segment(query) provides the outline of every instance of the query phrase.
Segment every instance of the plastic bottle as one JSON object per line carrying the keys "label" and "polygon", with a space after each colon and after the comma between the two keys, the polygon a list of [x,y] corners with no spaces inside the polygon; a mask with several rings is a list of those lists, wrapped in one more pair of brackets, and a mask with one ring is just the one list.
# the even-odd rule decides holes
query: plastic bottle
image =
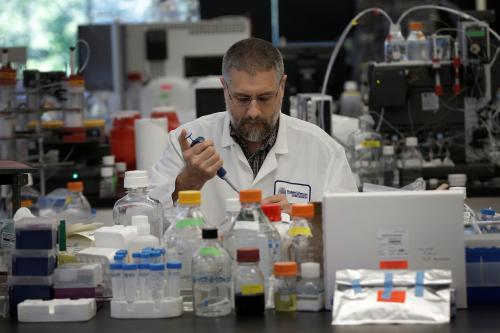
{"label": "plastic bottle", "polygon": [[320,278],[320,264],[311,262],[309,263],[301,263],[301,279],[297,285],[297,311],[310,311],[317,312],[324,308],[324,289],[323,282]]}
{"label": "plastic bottle", "polygon": [[112,167],[103,167],[100,171],[101,175],[101,178],[99,186],[99,197],[102,198],[114,198],[115,196],[115,182],[113,178],[114,175],[114,171]]}
{"label": "plastic bottle", "polygon": [[225,217],[218,230],[219,234],[219,238],[222,243],[224,239],[224,236],[229,230],[233,224],[237,217],[241,209],[241,205],[238,198],[227,198],[225,208],[226,213]]}
{"label": "plastic bottle", "polygon": [[114,182],[114,186],[116,187],[117,175],[115,163],[115,156],[113,155],[102,156],[102,166],[104,167],[108,167],[112,168],[113,172],[113,173],[112,177]]}
{"label": "plastic bottle", "polygon": [[92,216],[91,212],[91,208],[89,203],[82,193],[84,188],[83,186],[83,182],[67,182],[67,189],[69,190],[69,194],[65,201],[65,203],[59,215],[59,219],[65,219],[67,224],[85,223],[89,223]]}
{"label": "plastic bottle", "polygon": [[267,204],[265,205],[261,205],[261,208],[270,221],[277,230],[280,236],[280,244],[275,243],[275,245],[272,249],[273,257],[273,262],[284,261],[287,255],[286,250],[286,245],[285,243],[286,239],[286,235],[288,231],[290,224],[282,221],[281,212],[281,208],[280,204]]}
{"label": "plastic bottle", "polygon": [[191,266],[193,255],[197,249],[201,246],[201,238],[202,234],[201,229],[206,226],[205,218],[200,209],[201,199],[201,191],[180,191],[178,201],[179,211],[175,221],[164,234],[162,241],[162,245],[166,248],[168,261],[176,260],[182,262],[181,277],[181,294],[184,299],[184,307],[187,311],[192,310],[192,268]]}
{"label": "plastic bottle", "polygon": [[161,240],[163,229],[163,209],[161,204],[159,201],[149,197],[148,192],[149,179],[148,181],[147,171],[138,170],[134,171],[127,171],[125,174],[124,184],[127,191],[127,194],[116,202],[113,209],[113,220],[116,225],[131,225],[131,220],[132,216],[141,215],[147,215],[150,226],[150,230],[151,234]]}
{"label": "plastic bottle", "polygon": [[238,316],[257,315],[262,315],[265,309],[264,278],[259,266],[259,248],[241,248],[237,250],[237,262],[238,264],[235,275],[234,287],[235,295],[235,311]]}
{"label": "plastic bottle", "polygon": [[382,168],[384,180],[383,185],[391,187],[399,187],[400,180],[399,177],[399,170],[397,165],[397,161],[394,156],[394,147],[391,145],[383,146]]}
{"label": "plastic bottle", "polygon": [[168,270],[167,274],[167,278],[168,284],[167,282],[168,289],[167,293],[168,297],[176,298],[180,296],[180,274],[182,266],[182,263],[178,261],[169,261],[166,265],[167,270]]}
{"label": "plastic bottle", "polygon": [[367,115],[359,116],[359,129],[351,134],[349,138],[351,150],[351,166],[353,166],[353,171],[357,174],[358,187],[361,187],[363,183],[381,184],[383,180],[380,165],[380,161],[382,154],[382,138],[380,134],[373,129],[374,122],[371,116]]}
{"label": "plastic bottle", "polygon": [[422,155],[418,149],[418,138],[414,137],[407,137],[405,141],[405,146],[404,150],[402,154],[402,164],[401,185],[406,185],[414,181],[418,178],[422,176],[423,159]]}
{"label": "plastic bottle", "polygon": [[269,221],[260,208],[260,203],[262,194],[260,190],[256,189],[240,190],[240,200],[242,208],[235,222],[224,238],[224,247],[228,252],[232,259],[234,265],[236,261],[236,250],[243,247],[255,247],[259,248],[260,256],[260,267],[264,275],[267,291],[267,281],[272,272],[272,256],[269,246],[269,242],[273,240],[273,235],[279,235],[276,229]]}
{"label": "plastic bottle", "polygon": [[354,81],[346,81],[344,84],[344,90],[341,95],[340,100],[340,112],[342,115],[356,118],[362,115],[362,111],[363,107],[362,97],[358,89],[358,84]]}
{"label": "plastic bottle", "polygon": [[391,24],[389,33],[386,38],[384,43],[385,61],[388,62],[397,62],[401,61],[406,60],[407,50],[406,41],[401,32],[400,26],[396,24]]}
{"label": "plastic bottle", "polygon": [[315,257],[315,252],[319,252],[318,235],[316,235],[313,227],[309,220],[314,216],[314,205],[310,203],[306,204],[293,204],[291,208],[292,222],[287,234],[288,254],[289,260],[296,262],[300,265],[301,263],[318,261]]}
{"label": "plastic bottle", "polygon": [[410,32],[407,38],[407,56],[408,60],[413,61],[426,61],[430,60],[430,44],[423,32],[423,24],[420,22],[411,22],[409,25]]}
{"label": "plastic bottle", "polygon": [[156,236],[150,235],[150,225],[148,221],[148,217],[144,215],[137,215],[132,217],[132,225],[137,227],[138,236],[130,241],[128,247],[131,252],[137,251],[141,251],[143,249],[147,247],[159,247],[159,240]]}
{"label": "plastic bottle", "polygon": [[276,311],[283,312],[292,312],[297,310],[297,291],[296,287],[297,271],[297,262],[279,262],[274,264],[274,275],[276,279],[274,290],[274,299]]}
{"label": "plastic bottle", "polygon": [[160,263],[154,263],[149,265],[149,286],[151,290],[151,297],[154,301],[158,301],[164,298],[164,286],[165,278],[164,274],[165,269],[165,265]]}
{"label": "plastic bottle", "polygon": [[192,264],[193,298],[195,315],[203,317],[218,317],[227,315],[231,313],[232,304],[231,297],[231,285],[232,281],[231,274],[231,262],[228,254],[218,243],[218,238],[217,229],[213,228],[204,228],[202,231],[203,244],[193,256]]}

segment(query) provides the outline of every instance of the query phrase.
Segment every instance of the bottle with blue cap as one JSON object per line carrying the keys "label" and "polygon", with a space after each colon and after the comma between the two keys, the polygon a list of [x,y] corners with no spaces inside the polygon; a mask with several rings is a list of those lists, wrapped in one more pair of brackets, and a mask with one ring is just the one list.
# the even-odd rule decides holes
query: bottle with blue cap
{"label": "bottle with blue cap", "polygon": [[176,298],[180,297],[180,272],[183,264],[179,261],[169,261],[166,265],[167,271],[168,269],[167,276],[167,287],[168,285],[167,294],[168,297]]}
{"label": "bottle with blue cap", "polygon": [[138,264],[142,262],[142,254],[139,252],[136,252],[132,253],[132,259],[133,263]]}
{"label": "bottle with blue cap", "polygon": [[165,277],[164,275],[165,265],[161,263],[153,263],[149,265],[149,285],[151,289],[151,293],[153,301],[158,301],[164,298],[164,287]]}

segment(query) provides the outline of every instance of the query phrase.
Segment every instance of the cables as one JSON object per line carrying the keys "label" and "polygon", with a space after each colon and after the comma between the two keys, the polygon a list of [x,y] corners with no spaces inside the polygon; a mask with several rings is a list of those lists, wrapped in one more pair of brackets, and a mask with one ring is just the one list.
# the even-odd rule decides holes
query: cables
{"label": "cables", "polygon": [[75,46],[79,44],[77,43],[83,43],[81,44],[85,45],[87,51],[87,55],[85,60],[82,66],[79,70],[78,73],[80,73],[85,69],[88,64],[90,57],[90,47],[87,41],[82,39],[78,39]]}

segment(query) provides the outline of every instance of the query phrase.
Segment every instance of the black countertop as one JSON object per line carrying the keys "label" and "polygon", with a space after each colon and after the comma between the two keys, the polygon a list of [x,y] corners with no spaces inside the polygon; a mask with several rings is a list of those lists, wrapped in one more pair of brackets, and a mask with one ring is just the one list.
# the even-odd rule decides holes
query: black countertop
{"label": "black countertop", "polygon": [[193,332],[208,333],[244,332],[260,333],[265,332],[307,333],[326,332],[367,332],[376,333],[409,332],[413,333],[422,332],[431,332],[435,333],[448,332],[500,332],[500,305],[477,307],[466,310],[459,310],[456,317],[451,320],[450,324],[430,325],[376,325],[354,326],[331,326],[331,312],[307,313],[303,312],[289,313],[278,313],[268,310],[263,317],[255,318],[238,318],[233,315],[220,318],[203,318],[195,317],[191,312],[177,318],[165,319],[128,320],[110,318],[109,308],[107,304],[93,319],[87,322],[73,323],[17,323],[11,320],[5,319],[0,319],[0,332],[11,333],[17,332],[28,333],[91,333],[95,332],[112,333],[142,332],[147,333],[175,333]]}

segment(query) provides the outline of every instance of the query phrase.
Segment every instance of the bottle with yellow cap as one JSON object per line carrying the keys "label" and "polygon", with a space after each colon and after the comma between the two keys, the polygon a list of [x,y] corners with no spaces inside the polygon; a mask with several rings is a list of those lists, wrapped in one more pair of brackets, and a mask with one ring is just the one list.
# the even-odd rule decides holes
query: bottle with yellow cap
{"label": "bottle with yellow cap", "polygon": [[264,275],[264,279],[266,283],[266,294],[267,296],[269,278],[272,273],[273,259],[273,255],[277,241],[279,248],[280,236],[276,229],[270,222],[261,209],[260,205],[262,194],[261,190],[256,189],[240,190],[241,211],[224,238],[224,246],[230,255],[234,268],[236,264],[236,257],[237,249],[247,247],[258,248],[260,253],[260,268]]}
{"label": "bottle with yellow cap", "polygon": [[91,217],[92,217],[90,204],[84,196],[83,194],[84,184],[80,181],[75,182],[67,182],[67,189],[69,190],[69,194],[66,199],[65,203],[59,216],[60,219],[65,219],[67,224],[90,223]]}
{"label": "bottle with yellow cap", "polygon": [[174,222],[169,227],[165,233],[162,240],[162,245],[166,248],[168,261],[179,261],[182,263],[181,274],[181,296],[183,296],[184,305],[184,309],[188,311],[193,309],[192,300],[193,302],[192,279],[192,259],[194,254],[202,244],[202,229],[209,226],[205,221],[205,218],[200,208],[201,200],[201,191],[180,191],[178,194],[178,213]]}
{"label": "bottle with yellow cap", "polygon": [[296,262],[299,265],[305,262],[314,262],[314,250],[319,245],[315,243],[313,226],[309,221],[314,215],[314,206],[311,202],[306,204],[293,204],[291,207],[292,223],[287,233],[285,242],[288,249],[287,251],[289,260]]}

